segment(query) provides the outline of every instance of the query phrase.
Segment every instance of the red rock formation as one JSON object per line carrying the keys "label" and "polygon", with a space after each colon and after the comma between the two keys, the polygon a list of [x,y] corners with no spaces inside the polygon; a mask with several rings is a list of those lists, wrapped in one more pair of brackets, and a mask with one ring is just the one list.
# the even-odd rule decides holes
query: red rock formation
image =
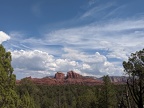
{"label": "red rock formation", "polygon": [[67,71],[67,75],[66,79],[70,78],[77,79],[81,79],[82,77],[83,76],[73,71],[69,71],[68,73]]}
{"label": "red rock formation", "polygon": [[54,78],[57,79],[64,79],[65,78],[65,74],[61,72],[58,72],[56,73]]}
{"label": "red rock formation", "polygon": [[[88,78],[84,77],[81,75],[75,72],[71,71],[70,71],[66,73],[68,74],[67,75],[65,78],[65,74],[61,73],[63,72],[58,72],[56,73],[54,78],[44,77],[46,78],[35,78],[27,77],[27,79],[32,81],[32,82],[36,84],[49,85],[65,85],[72,84],[87,85],[97,85],[102,84],[102,81],[99,81],[93,78]],[[18,81],[17,85],[19,83],[20,85],[20,83],[18,80],[17,83]]]}

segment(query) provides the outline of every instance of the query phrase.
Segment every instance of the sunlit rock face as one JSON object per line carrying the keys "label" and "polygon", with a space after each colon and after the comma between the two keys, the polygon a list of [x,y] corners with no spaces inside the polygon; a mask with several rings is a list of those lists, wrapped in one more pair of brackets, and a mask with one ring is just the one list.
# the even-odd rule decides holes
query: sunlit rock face
{"label": "sunlit rock face", "polygon": [[65,74],[61,72],[58,72],[56,73],[54,78],[57,79],[64,79],[65,78]]}
{"label": "sunlit rock face", "polygon": [[67,71],[67,75],[66,79],[70,78],[75,79],[81,79],[82,77],[83,76],[73,71],[69,71],[68,73]]}
{"label": "sunlit rock face", "polygon": [[[38,78],[27,77],[27,79],[32,81],[33,83],[43,85],[67,85],[71,84],[84,85],[98,85],[103,84],[103,81],[102,81],[98,79],[96,79],[92,77],[86,77],[79,74],[73,71],[69,71],[65,76],[65,74],[61,72],[57,72],[54,77],[50,77]],[[20,79],[18,82],[17,80],[17,84],[20,84],[21,83]]]}

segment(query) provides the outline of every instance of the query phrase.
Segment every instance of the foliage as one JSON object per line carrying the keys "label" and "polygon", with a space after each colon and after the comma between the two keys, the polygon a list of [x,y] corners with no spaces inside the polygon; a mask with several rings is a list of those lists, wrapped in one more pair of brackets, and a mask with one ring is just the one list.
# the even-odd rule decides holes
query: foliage
{"label": "foliage", "polygon": [[11,54],[10,52],[6,52],[5,48],[1,45],[0,46],[0,104],[1,108],[16,108],[19,104],[18,96],[17,95],[15,91],[15,84],[16,78],[14,74],[13,73],[13,69],[11,65]]}
{"label": "foliage", "polygon": [[135,53],[132,53],[127,62],[125,61],[123,62],[123,66],[125,70],[125,71],[129,76],[127,82],[127,86],[126,84],[120,85],[116,85],[112,83],[109,77],[110,76],[104,76],[103,79],[103,84],[94,86],[78,85],[62,85],[58,86],[58,85],[53,86],[45,85],[35,85],[32,81],[27,78],[22,79],[20,83],[21,84],[15,85],[16,77],[13,73],[13,69],[11,65],[11,54],[10,52],[6,52],[5,48],[1,45],[0,46],[0,108],[143,108],[144,100],[144,49]]}
{"label": "foliage", "polygon": [[99,100],[100,105],[99,106],[99,107],[104,108],[114,108],[116,105],[116,91],[113,84],[112,84],[110,79],[108,75],[106,76],[103,77],[104,86],[103,84],[101,91],[100,89],[101,92]]}
{"label": "foliage", "polygon": [[33,84],[29,79],[25,78],[21,80],[21,84],[17,87],[17,93],[18,93],[21,100],[21,102],[20,107],[25,108],[40,108],[39,103],[38,105],[39,101],[38,98],[40,97],[37,97],[38,90],[36,86],[36,85]]}
{"label": "foliage", "polygon": [[[24,101],[26,103],[34,102],[30,104],[36,106],[34,107],[37,108],[113,108],[117,107],[117,103],[115,97],[116,97],[115,93],[117,93],[116,89],[114,88],[117,88],[117,85],[113,85],[113,88],[111,85],[110,89],[107,89],[108,94],[108,98],[109,106],[107,107],[104,105],[107,103],[104,103],[106,98],[104,93],[106,92],[105,87],[105,85],[90,86],[82,85],[62,85],[58,86],[40,85],[35,85],[31,83],[33,82],[28,83],[30,81],[24,80],[22,80],[27,82],[27,86],[25,83],[23,83],[17,86],[17,90],[20,96],[20,97],[25,95],[25,93],[27,93],[26,95],[28,99],[24,99],[27,100],[32,100],[27,102],[23,100],[21,101]],[[28,90],[32,90],[31,92]],[[28,106],[26,107],[30,108]],[[32,105],[31,108],[33,108]],[[29,89],[32,88],[34,89]],[[25,86],[23,86],[24,84]]]}
{"label": "foliage", "polygon": [[132,53],[130,57],[129,57],[127,62],[125,61],[123,62],[123,66],[125,70],[125,71],[129,76],[128,80],[127,81],[127,85],[130,93],[134,102],[135,102],[135,106],[137,106],[139,108],[143,108],[144,102],[144,49],[142,50],[135,52],[137,53]]}

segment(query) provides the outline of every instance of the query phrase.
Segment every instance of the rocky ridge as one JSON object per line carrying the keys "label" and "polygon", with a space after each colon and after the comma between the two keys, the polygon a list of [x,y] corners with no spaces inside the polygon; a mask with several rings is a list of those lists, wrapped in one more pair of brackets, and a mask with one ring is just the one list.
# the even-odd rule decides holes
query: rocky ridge
{"label": "rocky ridge", "polygon": [[[69,73],[68,71],[66,76],[65,74],[61,72],[57,72],[53,78],[49,77],[41,78],[36,78],[28,77],[26,78],[36,84],[51,85],[65,85],[72,84],[87,85],[97,85],[102,84],[102,81],[98,80],[97,80],[94,78],[89,77],[89,78],[83,76],[73,71],[69,71]],[[17,84],[20,84],[21,82],[22,81],[18,81],[17,79]]]}
{"label": "rocky ridge", "polygon": [[[57,72],[54,77],[51,77],[37,78],[28,77],[26,78],[36,84],[51,85],[66,85],[71,84],[86,85],[99,85],[103,84],[102,78],[88,77],[83,76],[73,71],[69,71],[69,73],[68,71],[66,76],[65,74],[61,72]],[[110,77],[111,81],[112,82],[120,84],[125,82],[126,80],[126,78],[124,77],[120,78],[122,77]],[[21,81],[18,81],[17,79],[17,84],[20,84]]]}

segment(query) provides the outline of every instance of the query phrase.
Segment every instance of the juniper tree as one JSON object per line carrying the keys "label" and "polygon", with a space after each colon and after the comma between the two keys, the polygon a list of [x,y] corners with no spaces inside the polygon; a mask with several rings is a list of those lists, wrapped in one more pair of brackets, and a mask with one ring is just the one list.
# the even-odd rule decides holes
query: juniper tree
{"label": "juniper tree", "polygon": [[136,106],[139,108],[144,108],[144,49],[142,50],[141,50],[131,54],[130,58],[129,56],[127,63],[126,61],[123,62],[123,66],[126,73],[127,75],[128,73],[129,77],[127,81],[127,85],[133,100],[134,101]]}
{"label": "juniper tree", "polygon": [[15,85],[16,77],[13,73],[13,69],[11,63],[12,57],[11,59],[11,54],[10,52],[6,52],[5,48],[1,45],[0,46],[0,107],[3,108],[16,108],[18,105],[18,97],[15,91]]}
{"label": "juniper tree", "polygon": [[115,91],[113,83],[111,81],[109,76],[107,75],[105,76],[103,76],[103,85],[100,85],[103,87],[99,90],[100,96],[98,101],[99,105],[97,105],[101,108],[115,108],[116,104],[116,91]]}

